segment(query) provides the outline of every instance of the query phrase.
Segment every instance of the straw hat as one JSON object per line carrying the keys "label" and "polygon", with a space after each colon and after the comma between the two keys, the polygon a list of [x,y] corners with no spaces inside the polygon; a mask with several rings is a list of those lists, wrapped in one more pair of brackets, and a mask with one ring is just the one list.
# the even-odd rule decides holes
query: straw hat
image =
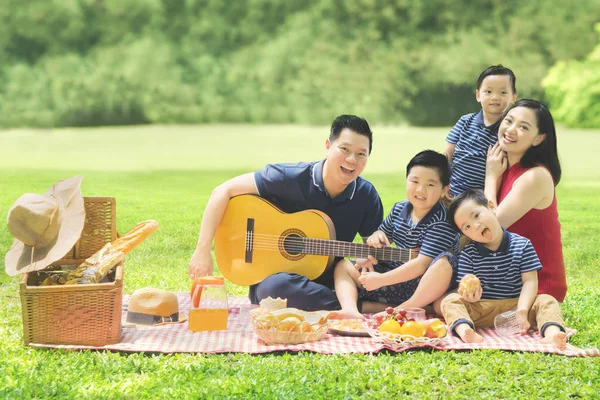
{"label": "straw hat", "polygon": [[131,295],[127,309],[127,314],[124,326],[132,325],[135,326],[140,325],[153,326],[166,324],[179,323],[186,321],[188,317],[183,313],[179,313],[178,299],[174,293],[163,290],[151,288],[145,288],[137,290]]}
{"label": "straw hat", "polygon": [[5,271],[10,276],[43,269],[53,262],[63,257],[75,244],[80,237],[85,221],[84,201],[81,193],[80,186],[83,176],[77,176],[72,178],[62,180],[53,184],[51,188],[43,194],[36,194],[28,193],[20,196],[8,211],[7,221],[8,230],[15,239],[5,258]]}

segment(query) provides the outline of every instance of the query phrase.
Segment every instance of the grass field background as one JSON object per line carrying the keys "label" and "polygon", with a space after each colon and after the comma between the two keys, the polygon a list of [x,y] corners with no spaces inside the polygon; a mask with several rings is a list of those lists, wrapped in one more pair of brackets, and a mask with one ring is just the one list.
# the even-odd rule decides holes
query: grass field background
{"label": "grass field background", "polygon": [[[537,354],[490,351],[468,352],[441,352],[415,351],[398,354],[361,355],[275,354],[261,356],[241,355],[157,355],[39,350],[23,347],[18,279],[0,272],[0,319],[0,398],[59,397],[128,398],[250,398],[384,398],[422,394],[435,398],[490,398],[595,397],[600,393],[600,358],[574,358]],[[267,163],[323,159],[328,127],[213,125],[209,126],[161,126],[118,128],[0,131],[0,209],[4,218],[10,205],[24,192],[42,193],[57,179],[84,174],[82,189],[85,196],[112,196],[117,198],[117,228],[123,233],[141,220],[154,219],[161,225],[158,231],[127,257],[124,287],[126,294],[146,286],[186,292],[190,285],[186,267],[196,242],[202,212],[212,189],[228,178],[262,167]],[[595,152],[600,146],[600,131],[559,130],[559,151],[565,174],[557,189],[569,288],[563,310],[568,326],[579,330],[572,343],[581,347],[600,347],[600,217],[600,160]],[[395,201],[404,199],[404,166],[421,148],[443,149],[448,128],[431,129],[376,126],[373,152],[364,174],[378,188],[387,213]],[[0,253],[5,254],[13,241],[5,227],[0,230]],[[247,289],[228,284],[229,295],[244,295]]]}

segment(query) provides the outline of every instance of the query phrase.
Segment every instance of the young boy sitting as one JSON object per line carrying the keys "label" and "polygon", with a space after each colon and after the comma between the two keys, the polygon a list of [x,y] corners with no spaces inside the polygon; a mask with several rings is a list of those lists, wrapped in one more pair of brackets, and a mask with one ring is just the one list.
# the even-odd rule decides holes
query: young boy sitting
{"label": "young boy sitting", "polygon": [[497,141],[496,126],[508,106],[517,99],[516,78],[513,71],[500,65],[489,67],[481,73],[477,81],[476,98],[482,108],[480,112],[463,115],[451,130],[446,139],[447,143],[445,153],[452,165],[452,175],[450,179],[450,198],[459,194],[469,188],[484,189],[486,156],[489,147],[494,145]]}
{"label": "young boy sitting", "polygon": [[356,265],[347,260],[337,265],[334,273],[335,291],[342,309],[336,316],[340,318],[363,318],[360,312],[369,313],[380,312],[392,304],[401,307],[422,307],[431,303],[443,295],[451,283],[455,268],[455,259],[453,255],[445,251],[453,246],[456,235],[447,220],[447,210],[440,201],[445,195],[448,189],[450,171],[447,159],[444,155],[431,150],[426,150],[417,154],[409,163],[407,167],[406,200],[395,204],[392,210],[376,231],[367,240],[367,244],[377,248],[389,246],[392,240],[398,248],[420,248],[418,256],[407,262],[380,262],[370,255],[368,259],[357,259]]}
{"label": "young boy sitting", "polygon": [[482,343],[484,338],[475,332],[476,327],[492,327],[494,319],[497,315],[516,307],[516,315],[522,335],[531,327],[538,327],[542,336],[541,343],[552,344],[562,350],[566,348],[566,336],[563,319],[559,305],[555,298],[545,294],[537,295],[538,288],[537,271],[542,268],[536,253],[529,240],[516,234],[503,230],[492,210],[492,203],[488,201],[482,191],[469,189],[455,198],[449,206],[449,218],[454,228],[473,240],[463,250],[459,256],[457,282],[467,274],[475,274],[482,284],[474,293],[466,293],[460,290],[444,298],[441,304],[442,313],[452,332],[467,343]]}

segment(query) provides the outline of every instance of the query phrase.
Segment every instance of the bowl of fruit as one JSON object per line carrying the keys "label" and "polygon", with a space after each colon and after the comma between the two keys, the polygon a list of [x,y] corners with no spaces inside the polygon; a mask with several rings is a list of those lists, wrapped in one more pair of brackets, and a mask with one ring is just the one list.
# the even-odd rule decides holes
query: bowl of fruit
{"label": "bowl of fruit", "polygon": [[447,334],[447,329],[445,324],[437,318],[425,319],[423,309],[395,309],[389,306],[384,313],[377,314],[370,320],[365,323],[365,327],[370,336],[376,340],[396,348],[427,345],[435,346],[440,344],[444,341]]}

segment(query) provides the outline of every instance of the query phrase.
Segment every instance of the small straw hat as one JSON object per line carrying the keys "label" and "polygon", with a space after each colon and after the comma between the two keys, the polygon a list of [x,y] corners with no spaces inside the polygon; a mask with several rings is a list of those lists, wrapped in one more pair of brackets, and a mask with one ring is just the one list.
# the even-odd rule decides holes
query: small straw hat
{"label": "small straw hat", "polygon": [[18,198],[9,210],[7,218],[7,228],[15,240],[11,248],[7,253],[5,259],[5,269],[7,274],[11,276],[43,269],[53,262],[65,256],[78,240],[84,227],[85,217],[84,201],[82,196],[80,187],[83,176],[77,176],[56,182],[43,194],[37,194],[27,193]]}
{"label": "small straw hat", "polygon": [[143,288],[137,290],[131,295],[127,309],[127,315],[124,324],[125,327],[142,325],[147,326],[154,326],[166,324],[180,323],[187,320],[187,316],[183,313],[179,312],[179,308],[177,296],[174,293],[163,290],[151,288]]}

